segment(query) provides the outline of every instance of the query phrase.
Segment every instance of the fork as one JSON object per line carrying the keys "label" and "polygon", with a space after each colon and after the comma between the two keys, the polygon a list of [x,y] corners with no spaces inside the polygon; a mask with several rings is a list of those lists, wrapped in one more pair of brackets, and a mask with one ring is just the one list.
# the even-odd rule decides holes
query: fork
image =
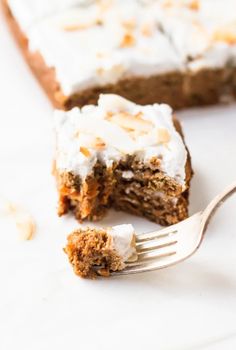
{"label": "fork", "polygon": [[134,274],[161,269],[174,265],[185,260],[194,254],[200,246],[203,240],[208,225],[216,210],[232,195],[236,192],[236,182],[234,182],[223,191],[223,192],[216,196],[204,210],[197,213],[185,220],[179,223],[160,230],[147,233],[140,234],[136,236],[136,246],[138,258],[135,262],[126,262],[126,267],[121,271],[112,272],[111,275],[115,276],[120,275]]}

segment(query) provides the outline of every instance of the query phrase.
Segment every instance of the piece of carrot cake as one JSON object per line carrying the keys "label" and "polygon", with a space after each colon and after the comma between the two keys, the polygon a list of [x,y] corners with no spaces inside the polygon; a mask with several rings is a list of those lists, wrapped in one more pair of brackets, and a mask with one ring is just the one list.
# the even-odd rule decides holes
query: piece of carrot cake
{"label": "piece of carrot cake", "polygon": [[175,109],[193,105],[217,103],[224,97],[233,95],[236,91],[236,4],[234,0],[129,0],[102,0],[92,1],[70,0],[2,0],[7,20],[31,68],[43,86],[54,105],[61,109],[70,109],[74,106],[82,106],[87,104],[96,103],[100,93],[113,93],[121,95],[139,104],[168,103]]}
{"label": "piece of carrot cake", "polygon": [[182,73],[183,65],[167,37],[159,28],[152,5],[141,1],[106,0],[96,1],[70,1],[65,9],[66,0],[60,0],[60,8],[52,10],[44,1],[30,0],[4,0],[8,20],[22,48],[28,62],[54,104],[57,108],[70,109],[74,106],[82,106],[87,104],[96,103],[100,93],[115,93],[141,104],[160,102],[168,103],[175,107],[181,107],[184,103],[182,93],[183,77]]}
{"label": "piece of carrot cake", "polygon": [[79,276],[93,278],[98,275],[105,276],[109,276],[110,272],[124,269],[127,262],[135,261],[137,259],[137,255],[135,245],[135,234],[133,226],[129,224],[124,224],[111,227],[112,228],[81,228],[74,231],[67,237],[67,244],[64,250],[67,255],[69,260],[73,267],[75,273]]}
{"label": "piece of carrot cake", "polygon": [[96,220],[100,219],[111,206],[117,209],[143,216],[164,225],[173,224],[188,217],[188,194],[192,172],[189,154],[182,137],[180,125],[177,120],[173,117],[171,108],[166,104],[138,105],[117,95],[107,94],[100,95],[97,105],[87,105],[80,109],[76,107],[70,111],[56,111],[55,117],[56,141],[55,173],[59,197],[59,216],[71,211],[80,222],[85,219]]}

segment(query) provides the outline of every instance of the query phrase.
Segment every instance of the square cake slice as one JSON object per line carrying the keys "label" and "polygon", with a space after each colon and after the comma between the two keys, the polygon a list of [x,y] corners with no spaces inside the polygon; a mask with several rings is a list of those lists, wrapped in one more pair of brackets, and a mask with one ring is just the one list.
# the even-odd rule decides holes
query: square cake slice
{"label": "square cake slice", "polygon": [[109,276],[110,272],[124,269],[126,265],[125,263],[137,260],[137,254],[135,246],[135,235],[133,226],[129,224],[124,224],[111,227],[112,228],[85,228],[77,229],[68,236],[67,244],[64,250],[67,255],[69,260],[73,267],[75,274],[85,278],[94,278],[98,275],[105,276]]}
{"label": "square cake slice", "polygon": [[180,125],[172,115],[172,109],[166,104],[138,105],[117,95],[100,95],[98,105],[88,105],[80,109],[76,107],[70,111],[56,111],[55,116],[56,144],[56,155],[54,171],[56,177],[59,196],[59,216],[71,211],[80,222],[85,219],[94,220],[100,219],[109,207],[111,207],[145,217],[163,225],[173,224],[188,217],[188,196],[190,181],[192,174],[190,158],[181,133]]}
{"label": "square cake slice", "polygon": [[94,1],[68,0],[53,1],[21,0],[2,0],[8,22],[32,70],[38,79],[56,108],[68,110],[75,106],[82,106],[87,104],[96,103],[100,93],[116,93],[141,104],[160,102],[168,103],[175,107],[181,107],[185,104],[182,93],[183,79],[183,65],[181,59],[176,53],[169,40],[159,28],[155,13],[157,11],[154,5],[139,1],[106,0]]}

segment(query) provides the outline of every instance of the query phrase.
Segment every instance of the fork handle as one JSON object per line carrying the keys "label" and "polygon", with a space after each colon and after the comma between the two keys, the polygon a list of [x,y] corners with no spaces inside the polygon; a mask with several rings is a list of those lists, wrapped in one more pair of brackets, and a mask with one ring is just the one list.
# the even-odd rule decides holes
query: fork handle
{"label": "fork handle", "polygon": [[214,215],[217,209],[229,198],[236,192],[236,181],[235,181],[230,185],[222,192],[213,199],[206,208],[203,212],[202,221],[202,233],[204,234],[210,221]]}

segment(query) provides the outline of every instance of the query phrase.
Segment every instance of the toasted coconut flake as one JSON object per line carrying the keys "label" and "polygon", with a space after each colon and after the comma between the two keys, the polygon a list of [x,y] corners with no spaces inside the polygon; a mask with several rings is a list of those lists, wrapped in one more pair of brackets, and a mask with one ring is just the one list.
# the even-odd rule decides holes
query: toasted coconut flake
{"label": "toasted coconut flake", "polygon": [[75,138],[79,138],[80,136],[80,131],[77,130],[74,135]]}
{"label": "toasted coconut flake", "polygon": [[232,45],[236,44],[236,22],[220,28],[214,32],[213,36],[213,40],[216,41],[222,41]]}
{"label": "toasted coconut flake", "polygon": [[136,26],[136,22],[134,18],[132,19],[130,19],[122,22],[122,26],[127,30],[129,31],[130,30],[134,30]]}
{"label": "toasted coconut flake", "polygon": [[101,76],[103,75],[105,71],[104,68],[100,67],[96,69],[96,73]]}
{"label": "toasted coconut flake", "polygon": [[86,29],[88,26],[76,24],[70,24],[63,26],[63,30],[70,32],[71,31],[75,31],[79,30]]}
{"label": "toasted coconut flake", "polygon": [[143,112],[139,111],[141,112],[138,112],[137,115],[136,113],[134,117],[138,119],[142,119],[143,115]]}
{"label": "toasted coconut flake", "polygon": [[148,24],[150,23],[146,23],[141,27],[141,31],[142,35],[149,37],[152,36],[153,32],[153,28],[152,25]]}
{"label": "toasted coconut flake", "polygon": [[20,239],[23,240],[28,240],[32,239],[33,236],[36,229],[36,227],[35,222],[30,214],[24,211],[20,211],[20,212],[16,214],[15,218],[16,222],[16,226],[20,234]]}
{"label": "toasted coconut flake", "polygon": [[191,10],[195,10],[195,11],[199,10],[200,4],[199,5],[199,0],[192,0],[188,5],[188,6]]}
{"label": "toasted coconut flake", "polygon": [[91,154],[89,150],[85,147],[81,146],[80,148],[80,152],[86,157],[90,157]]}
{"label": "toasted coconut flake", "polygon": [[114,114],[115,113],[109,111],[107,112],[106,113],[105,119],[110,120]]}
{"label": "toasted coconut flake", "polygon": [[165,144],[169,142],[171,138],[169,133],[167,129],[163,128],[161,128],[157,130],[157,133],[158,143],[163,144]]}
{"label": "toasted coconut flake", "polygon": [[93,144],[94,148],[96,148],[98,150],[103,150],[106,146],[106,144],[101,138],[97,137],[96,138],[94,145]]}
{"label": "toasted coconut flake", "polygon": [[96,2],[99,7],[100,13],[102,14],[108,10],[111,6],[113,2],[113,0],[96,0]]}
{"label": "toasted coconut flake", "polygon": [[192,10],[197,11],[199,8],[200,7],[199,0],[185,1],[184,0],[180,1],[170,0],[166,0],[163,2],[163,6],[166,8],[176,7],[187,7]]}
{"label": "toasted coconut flake", "polygon": [[[113,66],[110,71],[111,71],[118,76],[124,71],[124,66],[121,64],[116,64],[118,65],[113,65]],[[106,75],[108,72],[107,70],[102,67],[100,67],[96,69],[96,73],[100,76],[106,77]]]}
{"label": "toasted coconut flake", "polygon": [[163,3],[163,7],[168,8],[173,6],[173,1],[171,0],[165,0]]}
{"label": "toasted coconut flake", "polygon": [[125,48],[134,46],[136,41],[135,40],[134,36],[130,33],[127,32],[123,37],[122,42],[121,40],[120,46],[121,48]]}
{"label": "toasted coconut flake", "polygon": [[113,123],[115,123],[124,129],[131,131],[150,132],[153,126],[153,124],[149,121],[145,120],[129,114],[126,112],[122,112],[115,115],[111,118]]}
{"label": "toasted coconut flake", "polygon": [[17,205],[9,201],[2,197],[0,199],[1,203],[0,204],[1,205],[0,214],[3,216],[8,217],[15,222],[17,228],[19,232],[21,241],[22,240],[28,240],[32,239],[34,234],[36,230],[36,225],[34,220],[30,213],[26,211],[23,207]]}
{"label": "toasted coconut flake", "polygon": [[97,19],[95,23],[97,26],[102,26],[103,24],[103,23],[102,19]]}
{"label": "toasted coconut flake", "polygon": [[97,52],[96,55],[97,58],[102,58],[106,55],[105,54],[101,52]]}
{"label": "toasted coconut flake", "polygon": [[75,23],[71,23],[65,24],[63,25],[62,29],[66,31],[72,31],[85,30],[94,26],[98,25],[102,25],[103,23],[103,21],[99,18],[91,22],[85,23],[76,23],[76,21],[73,22]]}
{"label": "toasted coconut flake", "polygon": [[66,31],[75,31],[88,29],[90,27],[94,25],[94,23],[92,24],[93,23],[90,23],[86,24],[68,24],[63,26],[63,29]]}

